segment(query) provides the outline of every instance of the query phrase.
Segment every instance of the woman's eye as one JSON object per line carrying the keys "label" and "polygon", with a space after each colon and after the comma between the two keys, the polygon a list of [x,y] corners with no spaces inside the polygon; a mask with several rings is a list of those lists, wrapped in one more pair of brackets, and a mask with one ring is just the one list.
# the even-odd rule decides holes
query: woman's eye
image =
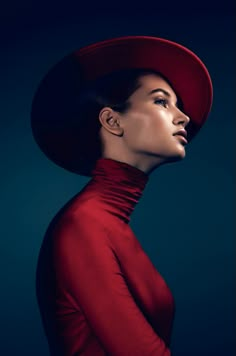
{"label": "woman's eye", "polygon": [[167,105],[167,100],[165,99],[156,99],[155,98],[154,103],[157,104],[164,106],[166,109]]}

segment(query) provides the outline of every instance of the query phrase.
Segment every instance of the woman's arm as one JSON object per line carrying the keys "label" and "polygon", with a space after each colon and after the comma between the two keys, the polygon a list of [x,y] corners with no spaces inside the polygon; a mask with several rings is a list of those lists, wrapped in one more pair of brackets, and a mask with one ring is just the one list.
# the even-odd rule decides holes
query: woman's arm
{"label": "woman's arm", "polygon": [[163,340],[157,335],[140,310],[137,306],[129,290],[120,269],[119,264],[113,251],[107,232],[102,223],[93,219],[85,214],[73,217],[61,223],[56,232],[55,255],[55,265],[58,276],[75,301],[82,310],[91,328],[107,353],[113,356],[170,356],[170,351],[166,346]]}

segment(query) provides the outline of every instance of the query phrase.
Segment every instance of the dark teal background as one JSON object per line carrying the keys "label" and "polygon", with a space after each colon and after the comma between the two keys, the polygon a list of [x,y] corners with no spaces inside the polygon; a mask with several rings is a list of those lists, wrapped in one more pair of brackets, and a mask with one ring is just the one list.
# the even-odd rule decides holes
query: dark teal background
{"label": "dark teal background", "polygon": [[214,101],[212,111],[207,122],[198,135],[186,149],[187,155],[183,161],[162,167],[152,174],[143,195],[132,216],[131,225],[143,247],[172,290],[176,303],[176,311],[171,348],[174,356],[235,356],[235,231],[234,227],[235,179],[235,45],[235,13],[229,3],[224,2],[218,7],[207,6],[203,1],[195,9],[180,4],[162,3],[127,6],[115,5],[108,7],[88,3],[86,8],[80,9],[70,2],[63,6],[42,5],[26,2],[11,3],[0,11],[1,28],[0,83],[0,113],[1,127],[0,134],[1,170],[1,234],[0,246],[1,280],[0,304],[1,308],[0,355],[48,356],[47,346],[36,301],[35,288],[35,273],[37,258],[43,236],[49,223],[58,210],[85,185],[88,179],[65,171],[49,161],[41,152],[31,136],[30,121],[30,107],[33,96],[39,82],[48,69],[63,56],[79,47],[96,41],[123,35],[152,35],[176,41],[196,52],[207,66],[212,77],[214,89]]}

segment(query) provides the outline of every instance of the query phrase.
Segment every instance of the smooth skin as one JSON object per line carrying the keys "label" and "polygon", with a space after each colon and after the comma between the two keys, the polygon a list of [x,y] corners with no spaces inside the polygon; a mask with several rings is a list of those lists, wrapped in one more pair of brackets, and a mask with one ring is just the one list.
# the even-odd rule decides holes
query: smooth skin
{"label": "smooth skin", "polygon": [[160,76],[153,74],[148,74],[138,78],[141,85],[130,97],[129,100],[131,106],[126,113],[122,114],[113,110],[109,107],[105,107],[100,111],[99,118],[101,124],[100,135],[102,142],[102,157],[108,158],[127,163],[139,169],[148,174],[159,166],[166,163],[173,162],[183,159],[186,155],[185,148],[185,143],[182,137],[174,134],[188,125],[190,118],[181,111],[178,107],[176,94],[168,83]]}

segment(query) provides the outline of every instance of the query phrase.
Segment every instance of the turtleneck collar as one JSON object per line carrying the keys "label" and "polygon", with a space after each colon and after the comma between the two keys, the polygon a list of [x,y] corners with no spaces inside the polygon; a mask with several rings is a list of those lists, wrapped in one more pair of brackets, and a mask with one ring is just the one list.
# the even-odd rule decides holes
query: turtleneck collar
{"label": "turtleneck collar", "polygon": [[127,223],[129,223],[131,214],[142,195],[144,189],[149,179],[148,174],[133,166],[127,163],[107,158],[101,158],[96,161],[96,164],[92,172],[92,178],[91,182],[98,189],[99,193],[109,212],[117,216]]}

